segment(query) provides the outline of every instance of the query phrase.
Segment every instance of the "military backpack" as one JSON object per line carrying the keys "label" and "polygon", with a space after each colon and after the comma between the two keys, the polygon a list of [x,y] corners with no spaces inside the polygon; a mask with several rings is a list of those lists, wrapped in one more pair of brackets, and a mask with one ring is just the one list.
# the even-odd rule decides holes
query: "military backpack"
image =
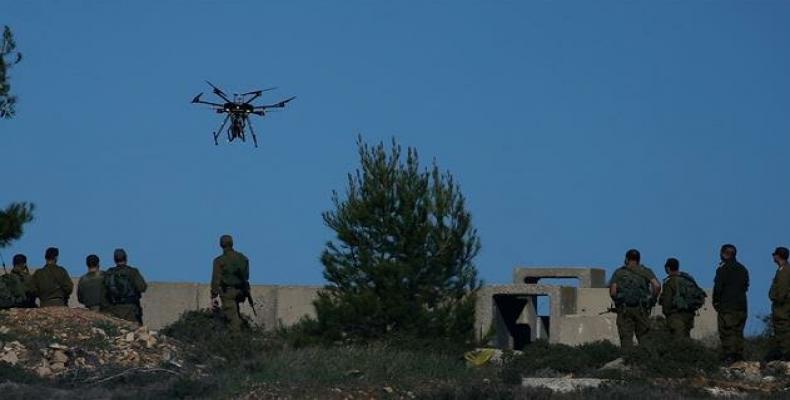
{"label": "military backpack", "polygon": [[675,292],[672,300],[672,304],[674,308],[685,311],[695,312],[704,305],[707,294],[699,287],[691,276],[682,272],[675,281]]}
{"label": "military backpack", "polygon": [[4,273],[0,278],[0,309],[6,309],[19,306],[25,303],[27,299],[25,286],[21,279],[11,273]]}
{"label": "military backpack", "polygon": [[139,294],[136,290],[131,276],[132,272],[131,268],[120,268],[116,267],[110,269],[104,273],[104,284],[106,291],[108,301],[112,304],[129,304],[134,303],[139,300]]}
{"label": "military backpack", "polygon": [[232,254],[230,255],[226,255],[223,264],[220,275],[221,281],[221,285],[225,287],[230,287],[238,289],[245,289],[247,282],[245,278],[245,261],[242,255],[238,254]]}
{"label": "military backpack", "polygon": [[653,306],[650,285],[650,278],[639,272],[630,269],[626,267],[622,267],[619,273],[616,281],[617,287],[617,294],[614,300],[616,305],[624,305],[630,307],[638,307],[636,306],[649,307]]}

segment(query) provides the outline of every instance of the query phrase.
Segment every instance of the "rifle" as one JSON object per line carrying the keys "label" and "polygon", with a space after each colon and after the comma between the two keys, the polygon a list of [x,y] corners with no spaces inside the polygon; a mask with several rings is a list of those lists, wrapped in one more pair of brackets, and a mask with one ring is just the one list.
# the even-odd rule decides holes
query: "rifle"
{"label": "rifle", "polygon": [[244,289],[245,296],[245,300],[249,303],[255,317],[257,317],[257,313],[251,293],[249,282],[248,281],[245,285],[245,291]]}
{"label": "rifle", "polygon": [[615,313],[615,315],[618,311],[616,307],[612,305],[604,311],[601,312],[597,315],[602,315],[610,313]]}

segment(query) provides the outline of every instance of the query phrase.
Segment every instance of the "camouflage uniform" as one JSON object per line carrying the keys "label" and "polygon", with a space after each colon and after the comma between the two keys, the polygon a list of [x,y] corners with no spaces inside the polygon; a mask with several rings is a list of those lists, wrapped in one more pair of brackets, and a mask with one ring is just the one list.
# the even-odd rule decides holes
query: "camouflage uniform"
{"label": "camouflage uniform", "polygon": [[718,314],[718,328],[721,344],[722,356],[736,360],[742,359],[744,343],[743,332],[747,318],[747,302],[746,295],[749,285],[749,276],[746,268],[733,258],[721,264],[717,270],[714,284],[713,297],[713,305]]}
{"label": "camouflage uniform", "polygon": [[73,283],[67,271],[62,267],[55,264],[48,264],[40,269],[35,271],[31,279],[31,284],[33,291],[38,298],[41,307],[68,306],[68,300],[73,290]]}
{"label": "camouflage uniform", "polygon": [[32,277],[27,267],[23,265],[14,266],[10,273],[14,275],[23,285],[25,289],[26,299],[23,303],[19,304],[18,307],[23,308],[35,308],[36,306],[35,300],[36,298],[34,290],[32,286]]}
{"label": "camouflage uniform", "polygon": [[664,281],[662,288],[662,292],[659,298],[659,303],[662,308],[662,312],[665,316],[667,328],[672,336],[679,338],[690,338],[690,331],[693,329],[695,316],[693,312],[686,310],[682,310],[676,307],[673,300],[679,289],[680,279],[690,279],[681,276],[679,274],[670,274]]}
{"label": "camouflage uniform", "polygon": [[[219,296],[221,300],[221,310],[224,317],[233,330],[239,330],[243,322],[239,309],[239,303],[243,302],[245,298],[246,292],[249,288],[249,261],[245,255],[230,248],[223,250],[223,255],[214,258],[211,285],[211,289],[212,297]],[[230,286],[222,280],[222,270],[229,265],[239,266],[244,284],[240,287]]]}
{"label": "camouflage uniform", "polygon": [[101,309],[115,317],[138,323],[143,325],[143,315],[140,303],[141,294],[147,290],[147,284],[138,269],[124,264],[118,265],[107,270],[104,274],[105,278],[109,275],[115,273],[127,274],[130,278],[135,294],[129,298],[121,299],[112,299],[108,289],[106,279],[104,285],[105,297],[107,304]]}
{"label": "camouflage uniform", "polygon": [[[643,337],[650,331],[650,313],[651,305],[647,301],[637,304],[628,304],[616,301],[618,334],[620,339],[621,348],[628,349],[633,347],[633,337],[636,335],[637,340],[641,342]],[[611,278],[610,285],[617,284],[618,292],[622,292],[625,288],[624,274],[636,274],[644,278],[646,282],[648,293],[650,293],[652,280],[656,279],[655,275],[651,269],[642,265],[635,267],[624,266],[618,269]]]}
{"label": "camouflage uniform", "polygon": [[79,279],[77,289],[78,301],[87,308],[93,311],[100,311],[103,306],[106,307],[104,284],[104,273],[99,270],[94,271],[89,271]]}
{"label": "camouflage uniform", "polygon": [[776,272],[769,294],[769,297],[772,302],[772,320],[774,332],[774,348],[780,352],[782,358],[787,358],[790,354],[790,265],[784,263]]}

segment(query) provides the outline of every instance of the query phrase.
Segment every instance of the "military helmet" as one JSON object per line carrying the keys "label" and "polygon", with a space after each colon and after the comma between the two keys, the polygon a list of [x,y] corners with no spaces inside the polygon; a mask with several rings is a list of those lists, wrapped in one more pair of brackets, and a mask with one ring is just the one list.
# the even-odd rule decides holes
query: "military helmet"
{"label": "military helmet", "polygon": [[17,254],[13,256],[12,262],[14,266],[21,265],[23,265],[27,263],[27,259],[25,255],[21,254]]}
{"label": "military helmet", "polygon": [[633,261],[640,262],[641,260],[641,256],[640,252],[636,249],[630,249],[626,252],[625,257],[626,261]]}
{"label": "military helmet", "polygon": [[227,248],[232,248],[233,246],[233,239],[231,235],[225,234],[220,237],[220,247],[224,249]]}
{"label": "military helmet", "polygon": [[779,256],[782,259],[787,261],[790,256],[790,250],[787,249],[789,248],[783,247],[777,247],[773,253],[773,255]]}
{"label": "military helmet", "polygon": [[119,262],[123,262],[127,261],[127,254],[124,249],[120,248],[118,248],[114,250],[113,256],[114,260],[117,264]]}
{"label": "military helmet", "polygon": [[55,260],[59,255],[59,249],[55,247],[50,247],[46,249],[45,254],[45,260]]}

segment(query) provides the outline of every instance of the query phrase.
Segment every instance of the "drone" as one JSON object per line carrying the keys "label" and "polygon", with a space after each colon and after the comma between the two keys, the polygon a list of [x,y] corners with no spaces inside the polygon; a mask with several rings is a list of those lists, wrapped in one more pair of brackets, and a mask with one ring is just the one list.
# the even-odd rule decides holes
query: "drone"
{"label": "drone", "polygon": [[276,89],[275,87],[238,94],[233,94],[233,101],[220,89],[210,82],[206,81],[213,89],[213,93],[224,101],[224,103],[218,103],[205,101],[201,100],[202,92],[193,98],[192,103],[205,104],[212,106],[216,113],[221,114],[226,114],[218,130],[213,133],[215,145],[219,144],[218,139],[229,120],[230,124],[226,130],[228,142],[233,142],[236,138],[246,143],[246,132],[249,131],[256,149],[258,145],[257,137],[254,131],[249,116],[254,115],[265,116],[267,110],[279,108],[284,108],[287,103],[295,99],[295,96],[288,98],[276,103],[265,105],[255,105],[251,102],[261,96],[264,92]]}

